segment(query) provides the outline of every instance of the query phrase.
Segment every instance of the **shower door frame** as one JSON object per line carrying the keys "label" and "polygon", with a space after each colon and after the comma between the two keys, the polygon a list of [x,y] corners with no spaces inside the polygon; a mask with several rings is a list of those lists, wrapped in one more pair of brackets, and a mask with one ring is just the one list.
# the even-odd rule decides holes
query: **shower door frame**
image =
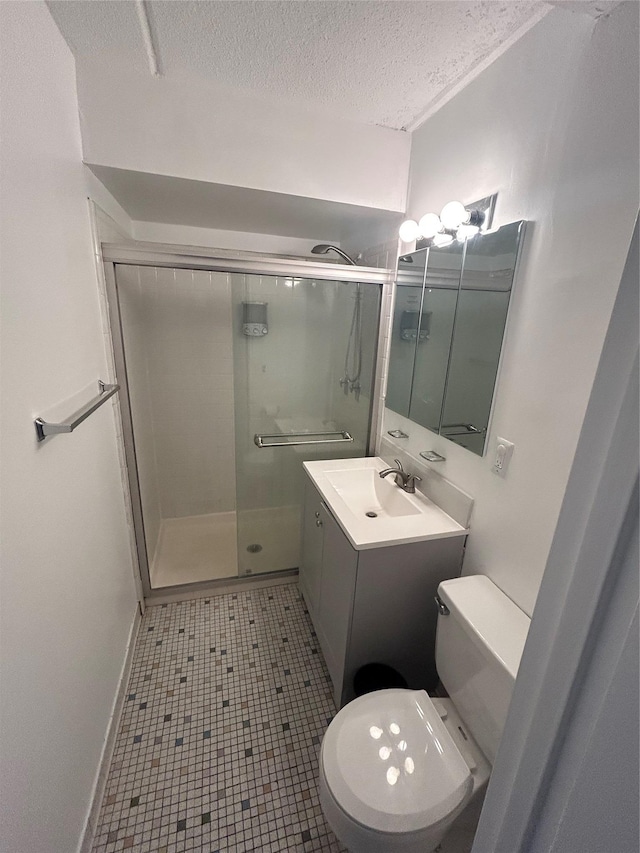
{"label": "shower door frame", "polygon": [[102,243],[102,255],[115,378],[120,385],[119,405],[122,427],[122,443],[127,470],[128,498],[133,527],[139,575],[145,600],[197,592],[204,594],[238,584],[269,582],[296,575],[298,570],[290,569],[254,576],[239,576],[154,588],[151,584],[138,473],[134,432],[116,276],[116,265],[127,265],[201,270],[230,273],[302,278],[381,285],[381,293],[377,343],[374,364],[374,378],[366,455],[372,455],[382,414],[382,398],[384,357],[387,344],[386,325],[390,314],[395,270],[307,261],[293,258],[223,250],[212,250],[164,244],[146,243]]}

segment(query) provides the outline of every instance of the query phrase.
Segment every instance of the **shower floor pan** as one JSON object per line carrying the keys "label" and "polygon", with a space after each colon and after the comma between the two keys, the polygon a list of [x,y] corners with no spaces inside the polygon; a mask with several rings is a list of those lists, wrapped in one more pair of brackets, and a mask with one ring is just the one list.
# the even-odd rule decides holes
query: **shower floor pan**
{"label": "shower floor pan", "polygon": [[151,571],[151,586],[157,588],[237,576],[237,532],[235,511],[167,519],[162,520]]}
{"label": "shower floor pan", "polygon": [[247,510],[240,513],[240,524],[243,540],[239,555],[237,540],[238,519],[235,511],[167,519],[162,520],[155,552],[151,566],[151,586],[155,589],[183,584],[260,574],[298,567],[300,548],[300,507],[293,506]]}

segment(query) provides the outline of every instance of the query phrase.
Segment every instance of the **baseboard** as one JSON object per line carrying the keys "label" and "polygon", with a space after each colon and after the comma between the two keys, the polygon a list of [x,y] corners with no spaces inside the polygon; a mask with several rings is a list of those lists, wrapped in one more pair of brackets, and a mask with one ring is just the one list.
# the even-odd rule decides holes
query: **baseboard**
{"label": "baseboard", "polygon": [[136,610],[129,635],[125,657],[113,706],[106,734],[87,819],[80,845],[77,853],[90,853],[92,848],[114,749],[121,716],[124,705],[128,683],[131,672],[136,641],[142,617],[138,605]]}

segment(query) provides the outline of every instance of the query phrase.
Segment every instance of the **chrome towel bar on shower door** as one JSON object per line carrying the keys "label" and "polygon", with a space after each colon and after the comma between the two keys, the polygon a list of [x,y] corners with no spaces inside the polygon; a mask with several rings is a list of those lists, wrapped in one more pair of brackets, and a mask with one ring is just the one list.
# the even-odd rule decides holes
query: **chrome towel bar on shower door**
{"label": "chrome towel bar on shower door", "polygon": [[[348,431],[335,431],[303,433],[256,434],[254,437],[254,442],[259,448],[313,444],[353,442],[354,440]],[[300,436],[300,440],[287,440],[283,441],[282,439],[296,439]],[[323,436],[318,439],[314,436]],[[332,438],[327,436],[337,436]]]}
{"label": "chrome towel bar on shower door", "polygon": [[98,395],[73,414],[70,417],[66,422],[60,423],[50,423],[38,417],[34,422],[38,441],[42,441],[49,435],[74,432],[75,428],[101,406],[120,389],[120,385],[116,384],[106,384],[98,379],[98,385],[99,391]]}

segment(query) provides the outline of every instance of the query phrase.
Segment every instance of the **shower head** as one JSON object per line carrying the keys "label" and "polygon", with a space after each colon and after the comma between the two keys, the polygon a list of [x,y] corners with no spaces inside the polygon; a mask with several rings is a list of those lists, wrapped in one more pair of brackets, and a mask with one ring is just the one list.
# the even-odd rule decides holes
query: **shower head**
{"label": "shower head", "polygon": [[333,251],[340,255],[346,262],[352,265],[357,265],[355,261],[346,253],[338,247],[328,244],[318,244],[311,249],[311,253],[316,254],[325,254],[331,251]]}

